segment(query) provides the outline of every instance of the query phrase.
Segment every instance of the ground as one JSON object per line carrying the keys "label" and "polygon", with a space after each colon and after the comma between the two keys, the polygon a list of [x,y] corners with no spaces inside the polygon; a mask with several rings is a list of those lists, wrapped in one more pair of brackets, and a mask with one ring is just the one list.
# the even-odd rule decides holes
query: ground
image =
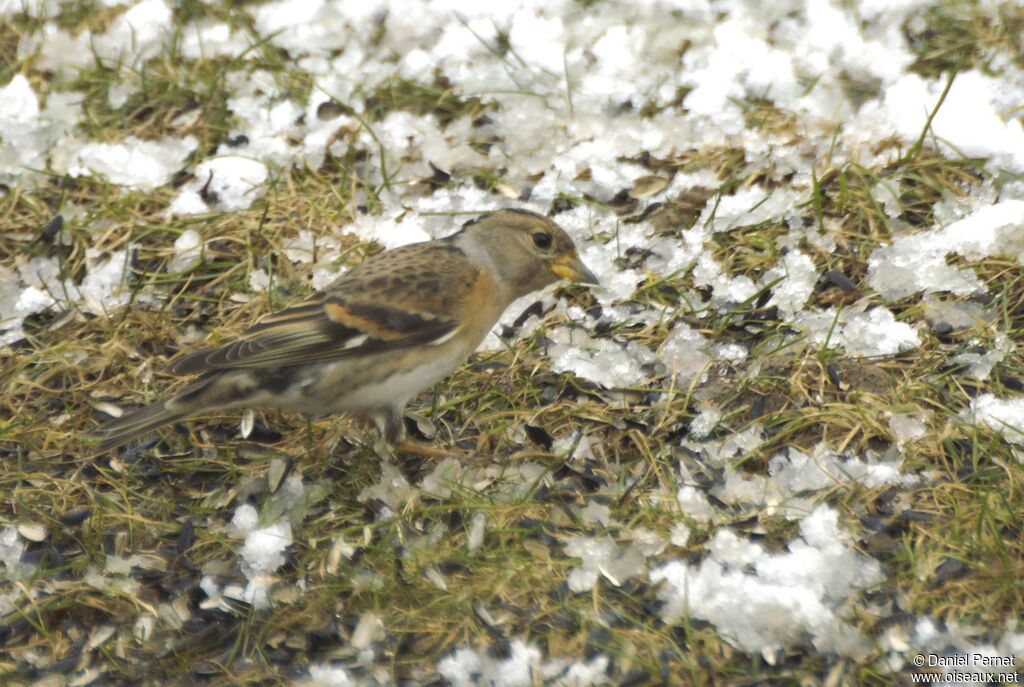
{"label": "ground", "polygon": [[[1024,128],[1024,11],[1014,2],[544,2],[327,2],[206,3],[45,1],[0,3],[0,671],[5,684],[367,684],[907,684],[915,678],[1011,675],[1024,659],[1023,512],[1024,372],[1017,348],[1024,325]],[[452,456],[381,455],[373,428],[354,416],[313,421],[285,413],[226,414],[179,423],[128,449],[97,454],[85,436],[94,426],[184,384],[163,371],[174,354],[228,338],[374,252],[454,232],[461,222],[501,206],[547,213],[571,234],[602,286],[558,286],[516,303],[466,366],[410,404],[411,437]]]}

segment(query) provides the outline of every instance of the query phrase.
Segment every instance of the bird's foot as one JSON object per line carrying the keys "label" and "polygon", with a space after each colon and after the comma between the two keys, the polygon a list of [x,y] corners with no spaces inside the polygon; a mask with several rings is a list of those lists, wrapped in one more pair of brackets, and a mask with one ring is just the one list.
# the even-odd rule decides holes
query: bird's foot
{"label": "bird's foot", "polygon": [[395,447],[383,437],[379,437],[372,445],[373,451],[377,458],[386,463],[393,463],[396,455]]}

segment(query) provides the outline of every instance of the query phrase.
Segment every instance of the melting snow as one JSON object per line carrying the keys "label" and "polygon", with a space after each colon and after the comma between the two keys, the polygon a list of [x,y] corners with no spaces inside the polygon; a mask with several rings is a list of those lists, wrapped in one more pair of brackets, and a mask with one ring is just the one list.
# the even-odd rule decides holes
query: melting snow
{"label": "melting snow", "polygon": [[793,447],[776,454],[769,462],[768,475],[743,476],[735,471],[728,472],[724,485],[713,487],[712,494],[723,502],[731,504],[755,504],[767,507],[771,510],[782,505],[784,513],[794,513],[807,502],[799,497],[801,493],[825,490],[835,485],[855,481],[870,489],[887,484],[912,483],[912,478],[902,476],[900,469],[902,460],[898,458],[886,459],[871,455],[860,458],[836,453],[820,443],[809,455]]}
{"label": "melting snow", "polygon": [[897,439],[897,444],[901,446],[905,443],[921,438],[927,433],[927,424],[928,414],[924,411],[920,411],[916,413],[895,413],[888,416],[889,427]]}
{"label": "melting snow", "polygon": [[201,261],[202,247],[202,239],[198,231],[191,229],[187,229],[174,242],[175,253],[168,266],[168,270],[172,272],[185,272],[196,266]]}
{"label": "melting snow", "polygon": [[800,523],[800,536],[791,542],[784,553],[770,553],[758,544],[744,540],[728,529],[719,530],[709,545],[710,556],[696,566],[676,560],[651,571],[650,578],[653,583],[665,582],[659,597],[663,600],[662,618],[669,623],[675,623],[687,615],[712,622],[721,635],[736,647],[754,653],[775,651],[808,634],[818,650],[856,657],[866,654],[869,645],[839,614],[838,610],[852,595],[882,580],[879,563],[856,552],[839,526],[836,512],[827,506],[819,506]]}
{"label": "melting snow", "polygon": [[[1019,119],[1007,117],[1008,107],[1001,93],[1003,87],[998,80],[974,69],[958,74],[943,104],[931,124],[933,136],[954,156],[993,158],[995,163],[1004,165],[1019,174],[1024,172],[1024,130]],[[902,76],[885,91],[884,104],[898,133],[907,140],[913,140],[919,135],[945,84],[940,80],[927,81],[915,73]]]}
{"label": "melting snow", "polygon": [[548,349],[552,369],[557,372],[571,372],[575,375],[609,388],[638,386],[643,384],[646,377],[641,368],[643,364],[653,360],[653,354],[642,345],[631,342],[620,342],[610,339],[592,337],[585,330],[561,327],[548,334],[553,343]]}
{"label": "melting snow", "polygon": [[166,138],[160,141],[146,141],[129,135],[122,143],[86,143],[62,152],[66,159],[54,162],[56,170],[74,177],[99,175],[111,183],[134,189],[148,191],[168,183],[175,174],[183,168],[186,158],[197,148],[198,142],[192,135],[184,138]]}
{"label": "melting snow", "polygon": [[964,417],[1002,434],[1006,440],[1019,445],[1024,445],[1024,398],[1016,398],[1005,400],[996,398],[993,394],[983,394],[971,400],[970,409],[963,412]]}
{"label": "melting snow", "polygon": [[483,684],[499,687],[532,687],[538,684],[554,684],[584,687],[591,685],[606,684],[606,674],[609,667],[609,657],[599,654],[587,662],[562,659],[543,659],[539,649],[515,638],[510,644],[506,658],[495,658],[486,651],[479,651],[469,648],[462,648],[443,658],[438,664],[438,671],[445,680],[454,687],[470,687]]}
{"label": "melting snow", "polygon": [[654,544],[654,549],[646,542],[632,543],[625,547],[621,547],[610,537],[599,537],[595,538],[575,536],[570,537],[565,547],[566,555],[582,559],[581,567],[570,569],[567,581],[570,590],[578,593],[592,590],[600,575],[616,586],[643,573],[646,567],[646,559],[663,546],[660,542]]}
{"label": "melting snow", "polygon": [[810,340],[817,345],[843,348],[849,355],[861,357],[892,355],[921,346],[921,338],[911,325],[897,321],[892,312],[883,307],[868,308],[863,303],[837,312],[834,307],[824,311],[805,311],[796,315],[795,324],[804,330]]}
{"label": "melting snow", "polygon": [[39,100],[30,83],[23,75],[17,74],[0,91],[0,184],[13,185],[40,177],[47,167],[47,160],[51,149],[78,121],[81,115],[80,102],[81,96],[74,92],[49,94],[46,109],[40,108]]}
{"label": "melting snow", "polygon": [[196,167],[192,180],[184,185],[167,210],[167,214],[173,216],[202,214],[215,211],[228,211],[244,209],[265,193],[264,185],[269,176],[269,169],[262,163],[245,157],[226,155],[205,160]]}
{"label": "melting snow", "polygon": [[987,290],[971,268],[960,268],[947,264],[947,255],[952,254],[975,260],[994,255],[1006,255],[1017,259],[1018,263],[1024,262],[1024,200],[1007,200],[981,209],[971,215],[944,228],[931,230],[897,238],[891,245],[876,249],[869,258],[869,284],[887,299],[899,299],[921,292],[931,293],[947,290],[959,296]]}
{"label": "melting snow", "polygon": [[[248,582],[244,590],[231,585],[223,590],[224,596],[233,596],[253,605],[257,609],[269,608],[269,592],[273,579],[273,573],[285,563],[285,551],[292,543],[292,531],[290,522],[284,517],[269,525],[260,527],[258,513],[251,504],[243,504],[237,508],[231,522],[233,530],[245,537],[240,552],[240,567]],[[301,476],[294,475],[290,477],[292,490],[297,489],[301,497]],[[207,595],[215,599],[216,586],[210,583]],[[293,478],[298,478],[297,484]]]}

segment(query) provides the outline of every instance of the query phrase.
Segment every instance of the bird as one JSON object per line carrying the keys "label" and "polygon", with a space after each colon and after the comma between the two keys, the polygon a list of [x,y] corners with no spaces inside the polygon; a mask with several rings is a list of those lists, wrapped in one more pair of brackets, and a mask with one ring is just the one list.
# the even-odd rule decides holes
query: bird
{"label": "bird", "polygon": [[108,451],[148,435],[164,425],[218,411],[248,408],[282,409],[316,417],[344,413],[358,413],[372,418],[385,444],[395,446],[404,439],[404,408],[413,397],[450,374],[473,353],[512,301],[563,279],[596,286],[599,280],[582,261],[571,238],[555,221],[531,211],[514,208],[494,211],[470,220],[451,236],[382,251],[347,270],[321,291],[254,324],[229,343],[184,354],[168,363],[169,374],[196,377],[179,392],[100,426],[91,433],[99,451]]}

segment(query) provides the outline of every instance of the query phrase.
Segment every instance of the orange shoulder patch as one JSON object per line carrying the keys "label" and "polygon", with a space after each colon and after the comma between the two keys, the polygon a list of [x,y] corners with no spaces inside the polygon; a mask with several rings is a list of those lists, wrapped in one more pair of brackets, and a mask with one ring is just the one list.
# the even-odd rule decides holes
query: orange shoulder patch
{"label": "orange shoulder patch", "polygon": [[356,314],[342,304],[336,301],[329,301],[324,304],[323,308],[328,319],[344,326],[364,333],[374,338],[384,341],[394,341],[404,338],[407,334],[390,328],[374,319]]}

